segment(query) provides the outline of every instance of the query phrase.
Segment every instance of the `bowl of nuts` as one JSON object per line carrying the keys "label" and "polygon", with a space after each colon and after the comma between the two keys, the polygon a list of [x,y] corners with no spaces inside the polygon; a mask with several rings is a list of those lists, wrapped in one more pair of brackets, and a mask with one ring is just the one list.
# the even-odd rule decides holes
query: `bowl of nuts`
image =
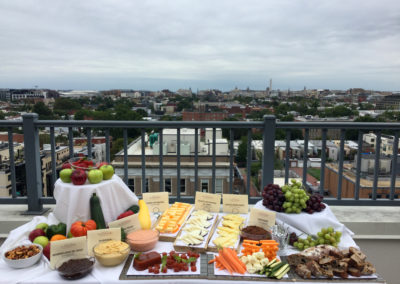
{"label": "bowl of nuts", "polygon": [[15,268],[25,268],[29,267],[33,265],[40,260],[43,252],[43,248],[40,245],[32,244],[30,245],[21,245],[17,247],[11,249],[3,253],[3,259],[10,267]]}

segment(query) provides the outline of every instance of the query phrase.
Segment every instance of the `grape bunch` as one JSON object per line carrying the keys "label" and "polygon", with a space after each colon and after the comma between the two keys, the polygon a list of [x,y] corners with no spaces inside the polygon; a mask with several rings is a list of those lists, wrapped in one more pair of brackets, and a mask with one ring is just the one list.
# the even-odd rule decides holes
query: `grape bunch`
{"label": "grape bunch", "polygon": [[326,208],[325,204],[322,203],[323,199],[323,197],[322,195],[318,193],[313,193],[307,201],[306,204],[306,208],[302,210],[310,214],[312,214],[315,212],[319,212]]}
{"label": "grape bunch", "polygon": [[292,232],[289,236],[289,244],[293,246],[295,242],[299,241],[298,240],[298,235],[297,237],[296,233]]}
{"label": "grape bunch", "polygon": [[292,181],[291,179],[291,184],[288,184],[282,187],[282,190],[284,194],[285,200],[283,204],[283,206],[285,213],[299,213],[304,209],[307,207],[306,203],[309,198],[309,197],[306,192],[302,187],[302,184],[293,179]]}
{"label": "grape bunch", "polygon": [[263,200],[263,205],[269,209],[272,210],[279,212],[283,212],[284,210],[282,206],[285,200],[284,194],[279,186],[279,185],[272,184],[268,184],[264,189],[262,194]]}
{"label": "grape bunch", "polygon": [[335,247],[337,247],[337,246],[340,241],[342,234],[339,230],[335,232],[333,228],[331,227],[327,227],[329,228],[322,228],[320,232],[317,233],[317,238],[314,238],[310,236],[307,236],[307,238],[298,238],[298,240],[292,244],[292,245],[300,250],[301,250],[318,245],[323,244],[331,245]]}

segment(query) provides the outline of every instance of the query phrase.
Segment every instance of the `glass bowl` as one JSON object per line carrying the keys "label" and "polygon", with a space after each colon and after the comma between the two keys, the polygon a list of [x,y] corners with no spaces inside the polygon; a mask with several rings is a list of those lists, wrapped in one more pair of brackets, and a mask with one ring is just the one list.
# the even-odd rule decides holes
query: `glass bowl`
{"label": "glass bowl", "polygon": [[122,263],[126,259],[130,252],[131,248],[127,243],[119,241],[106,241],[108,242],[103,242],[96,245],[93,249],[93,251],[97,261],[104,266],[116,266]]}
{"label": "glass bowl", "polygon": [[73,170],[77,169],[85,171],[88,171],[92,169],[96,169],[97,160],[86,157],[75,157],[68,160],[68,161],[71,166],[71,167]]}
{"label": "glass bowl", "polygon": [[61,277],[66,279],[68,280],[72,280],[79,279],[84,277],[90,273],[95,263],[95,259],[96,258],[87,256],[87,257],[78,258],[74,258],[67,260],[63,260],[58,263],[57,263],[55,267]]}
{"label": "glass bowl", "polygon": [[[14,247],[9,249],[3,253],[2,253],[4,261],[8,265],[13,268],[25,268],[29,267],[33,265],[39,261],[43,253],[43,249],[41,245],[32,244],[30,245],[22,245]],[[29,246],[34,246],[38,248],[39,252],[29,257],[21,259],[11,259],[6,257],[6,254],[20,247],[31,247]]]}
{"label": "glass bowl", "polygon": [[152,250],[156,245],[159,239],[159,231],[157,230],[148,229],[146,230],[140,230],[129,233],[126,238],[127,243],[128,243],[133,251],[140,252],[144,252]]}

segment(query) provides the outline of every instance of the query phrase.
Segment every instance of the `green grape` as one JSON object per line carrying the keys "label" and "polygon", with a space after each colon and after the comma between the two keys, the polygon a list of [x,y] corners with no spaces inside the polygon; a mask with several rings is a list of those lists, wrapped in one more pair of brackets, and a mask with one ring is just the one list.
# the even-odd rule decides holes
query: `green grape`
{"label": "green grape", "polygon": [[299,249],[302,250],[304,249],[304,244],[303,243],[299,243],[298,246]]}
{"label": "green grape", "polygon": [[310,246],[316,246],[318,244],[314,241],[313,240],[310,244]]}
{"label": "green grape", "polygon": [[334,232],[334,229],[332,227],[328,227],[327,230],[327,232],[332,233]]}
{"label": "green grape", "polygon": [[330,240],[331,244],[335,243],[336,241],[337,240],[333,237],[331,237]]}
{"label": "green grape", "polygon": [[335,234],[335,236],[340,238],[342,235],[343,234],[339,231],[336,231]]}
{"label": "green grape", "polygon": [[326,228],[322,228],[321,231],[321,232],[324,236],[327,232],[327,229]]}
{"label": "green grape", "polygon": [[325,239],[329,240],[330,239],[330,235],[329,234],[325,234],[324,237]]}
{"label": "green grape", "polygon": [[323,237],[323,233],[322,232],[318,232],[317,235],[319,237]]}

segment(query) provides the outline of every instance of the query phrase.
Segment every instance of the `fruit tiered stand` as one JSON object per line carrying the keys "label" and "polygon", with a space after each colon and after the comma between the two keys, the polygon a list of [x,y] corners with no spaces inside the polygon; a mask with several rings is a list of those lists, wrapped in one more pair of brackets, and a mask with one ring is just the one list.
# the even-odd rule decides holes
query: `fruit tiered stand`
{"label": "fruit tiered stand", "polygon": [[79,186],[74,185],[71,183],[64,183],[59,179],[55,184],[54,197],[56,201],[56,206],[54,210],[54,214],[57,219],[67,225],[67,229],[68,231],[72,223],[78,220],[86,220],[90,219],[90,214],[89,201],[94,192],[101,200],[104,218],[106,223],[116,220],[117,216],[124,210],[133,204],[138,204],[138,199],[121,179],[116,174],[109,180],[105,180],[97,184],[91,184],[87,182],[83,185]]}

